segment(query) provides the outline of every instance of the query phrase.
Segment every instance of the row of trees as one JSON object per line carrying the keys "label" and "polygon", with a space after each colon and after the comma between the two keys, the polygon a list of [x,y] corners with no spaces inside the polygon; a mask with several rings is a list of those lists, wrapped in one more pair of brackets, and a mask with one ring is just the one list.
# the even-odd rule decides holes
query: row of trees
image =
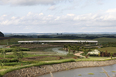
{"label": "row of trees", "polygon": [[71,46],[70,44],[68,45],[64,45],[64,49],[69,52],[70,55],[71,51],[74,53],[77,51],[77,53],[80,49],[80,46],[75,46],[77,45]]}

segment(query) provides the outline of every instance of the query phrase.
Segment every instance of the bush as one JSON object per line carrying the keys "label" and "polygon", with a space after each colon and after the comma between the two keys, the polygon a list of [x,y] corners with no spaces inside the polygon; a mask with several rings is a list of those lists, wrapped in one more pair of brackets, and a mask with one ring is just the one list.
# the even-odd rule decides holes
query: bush
{"label": "bush", "polygon": [[[5,51],[6,52],[11,52],[15,49],[17,50],[17,48],[6,48]],[[30,51],[30,49],[28,48],[19,48],[19,51]],[[2,49],[0,49],[0,54],[2,51]]]}
{"label": "bush", "polygon": [[11,60],[8,59],[4,59],[3,58],[2,63],[7,63]]}
{"label": "bush", "polygon": [[[13,50],[13,48],[7,48],[6,47],[5,52],[12,52]],[[0,53],[4,50],[0,49]]]}
{"label": "bush", "polygon": [[18,64],[15,62],[13,63],[4,63],[5,66],[13,66]]}
{"label": "bush", "polygon": [[30,49],[28,48],[20,48],[20,51],[30,51]]}
{"label": "bush", "polygon": [[6,51],[4,52],[12,52],[13,50],[13,48],[9,48],[4,50]]}
{"label": "bush", "polygon": [[13,62],[19,62],[19,60],[17,59],[10,59],[12,60],[6,59],[1,60],[2,63],[6,63]]}
{"label": "bush", "polygon": [[68,57],[74,57],[76,55],[71,54],[67,54]]}
{"label": "bush", "polygon": [[13,55],[7,55],[4,57],[9,58],[15,58],[15,56]]}
{"label": "bush", "polygon": [[8,62],[19,62],[19,60],[14,58],[15,59],[12,59]]}

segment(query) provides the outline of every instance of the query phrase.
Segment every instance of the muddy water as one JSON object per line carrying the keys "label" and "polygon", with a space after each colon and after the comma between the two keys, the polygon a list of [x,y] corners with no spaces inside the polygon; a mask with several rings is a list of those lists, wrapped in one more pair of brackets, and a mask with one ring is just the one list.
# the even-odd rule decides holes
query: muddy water
{"label": "muddy water", "polygon": [[[107,77],[103,71],[102,68],[103,68],[107,71],[110,76],[111,77],[113,77],[114,74],[116,74],[116,64],[113,65],[100,67],[96,67],[82,68],[75,69],[64,71],[53,73],[53,76],[56,77]],[[40,77],[51,77],[50,74],[45,74],[47,75],[39,76]],[[95,75],[89,75],[89,73],[93,73]],[[82,76],[79,76],[80,75]]]}

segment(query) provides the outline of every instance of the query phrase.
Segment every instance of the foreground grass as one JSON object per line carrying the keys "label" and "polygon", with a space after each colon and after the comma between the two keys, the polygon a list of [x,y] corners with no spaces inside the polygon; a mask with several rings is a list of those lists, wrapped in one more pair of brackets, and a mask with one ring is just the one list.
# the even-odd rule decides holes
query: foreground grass
{"label": "foreground grass", "polygon": [[0,77],[1,77],[5,74],[12,71],[17,70],[24,68],[26,68],[34,66],[49,65],[56,64],[70,62],[75,62],[75,60],[73,59],[68,59],[66,60],[60,60],[56,61],[44,62],[40,62],[33,64],[26,65],[14,67],[9,68],[5,69],[3,69],[5,70],[0,72]]}
{"label": "foreground grass", "polygon": [[[65,59],[59,60],[45,61],[37,62],[36,64],[36,62],[32,64],[25,65],[11,66],[3,66],[3,68],[1,68],[0,73],[0,77],[1,77],[5,74],[12,71],[17,70],[24,68],[26,68],[34,66],[48,65],[49,65],[62,63],[71,62],[84,61],[99,61],[112,60],[110,59],[104,58],[100,59],[102,58],[98,58],[96,57],[95,59],[95,56],[93,60],[92,57],[87,59],[86,58],[82,59]],[[116,59],[115,57],[114,59]]]}

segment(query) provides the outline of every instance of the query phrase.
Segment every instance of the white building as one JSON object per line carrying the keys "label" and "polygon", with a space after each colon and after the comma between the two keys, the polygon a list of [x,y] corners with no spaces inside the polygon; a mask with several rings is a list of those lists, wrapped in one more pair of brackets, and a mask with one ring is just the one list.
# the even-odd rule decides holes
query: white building
{"label": "white building", "polygon": [[18,41],[18,43],[22,44],[26,44],[30,43],[28,44],[33,43],[83,43],[81,44],[86,43],[93,43],[97,45],[98,43],[98,41],[90,40],[37,40],[33,41]]}

